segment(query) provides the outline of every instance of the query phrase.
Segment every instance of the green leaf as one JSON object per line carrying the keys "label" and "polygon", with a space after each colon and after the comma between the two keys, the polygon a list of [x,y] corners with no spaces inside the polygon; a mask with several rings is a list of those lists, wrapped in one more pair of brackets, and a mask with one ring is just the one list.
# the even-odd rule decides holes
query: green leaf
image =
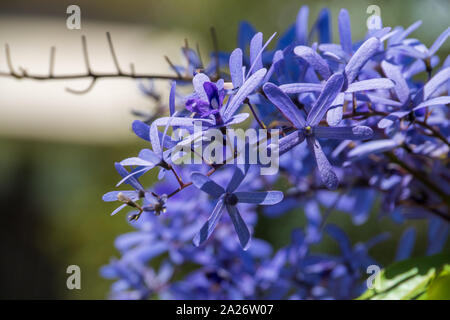
{"label": "green leaf", "polygon": [[450,279],[450,254],[441,254],[432,256],[416,258],[398,262],[382,270],[375,278],[373,282],[374,288],[369,289],[358,298],[360,300],[366,299],[377,300],[398,300],[421,299],[445,299],[450,297],[450,287],[449,283]]}

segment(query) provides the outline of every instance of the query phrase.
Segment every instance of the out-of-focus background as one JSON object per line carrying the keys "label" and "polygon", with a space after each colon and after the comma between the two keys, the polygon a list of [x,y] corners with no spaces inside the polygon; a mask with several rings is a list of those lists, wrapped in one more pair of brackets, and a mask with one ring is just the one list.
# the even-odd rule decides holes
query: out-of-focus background
{"label": "out-of-focus background", "polygon": [[[83,89],[89,84],[88,80],[41,82],[0,77],[0,260],[0,298],[12,299],[16,298],[101,299],[106,297],[110,283],[99,276],[98,269],[117,253],[112,245],[116,236],[132,229],[125,221],[125,214],[109,217],[114,205],[101,202],[102,194],[112,189],[118,180],[112,163],[136,153],[143,144],[131,132],[132,110],[151,111],[154,103],[139,92],[136,81],[124,79],[100,80],[89,94],[77,95],[67,92],[64,88]],[[449,1],[362,1],[236,0],[218,1],[196,0],[183,1],[167,0],[120,0],[49,1],[14,0],[0,2],[0,45],[9,44],[14,68],[22,67],[30,72],[45,74],[48,70],[50,46],[56,46],[55,74],[85,72],[80,37],[84,34],[87,38],[91,64],[96,71],[114,71],[105,36],[106,31],[111,31],[120,63],[125,70],[133,62],[137,72],[169,73],[163,55],[167,55],[175,62],[181,62],[181,47],[186,37],[193,44],[198,42],[205,58],[212,48],[208,29],[214,25],[218,34],[220,50],[230,51],[235,47],[238,22],[246,19],[267,36],[275,31],[280,33],[295,20],[298,9],[306,3],[310,8],[310,26],[321,8],[329,7],[333,13],[334,40],[338,42],[337,15],[342,6],[350,11],[354,41],[366,33],[367,7],[372,4],[379,5],[384,26],[401,25],[405,27],[420,19],[424,24],[412,35],[428,45],[448,26]],[[414,224],[420,232],[415,255],[424,253],[427,224],[419,221],[397,226],[386,218],[379,219],[375,208],[371,220],[361,227],[353,226],[348,216],[336,211],[329,219],[348,231],[353,240],[363,241],[383,231],[391,232],[391,239],[373,251],[373,256],[383,264],[393,260],[396,241],[404,228]],[[274,221],[263,217],[255,233],[278,247],[288,244],[291,226],[303,226],[304,219],[300,209]],[[81,267],[81,290],[68,290],[66,286],[66,267],[73,264]],[[66,29],[66,9],[71,3],[81,7],[81,30]],[[316,249],[332,252],[338,248],[330,241],[325,241]],[[0,71],[8,71],[4,53],[0,53]],[[450,45],[448,41],[440,50],[441,57],[448,56]],[[163,82],[156,84],[164,90],[168,85]]]}

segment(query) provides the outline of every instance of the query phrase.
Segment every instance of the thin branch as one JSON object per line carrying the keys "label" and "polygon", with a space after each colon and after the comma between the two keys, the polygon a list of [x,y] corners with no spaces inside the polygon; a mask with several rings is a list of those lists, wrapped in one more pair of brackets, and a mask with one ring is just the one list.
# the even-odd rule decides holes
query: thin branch
{"label": "thin branch", "polygon": [[51,77],[51,79],[54,75],[54,69],[55,57],[56,49],[53,45],[50,50],[49,68],[49,77]]}
{"label": "thin branch", "polygon": [[118,74],[122,74],[122,70],[121,70],[115,50],[113,44],[110,32],[108,31],[106,34],[107,39],[111,54],[114,64],[117,70]]}

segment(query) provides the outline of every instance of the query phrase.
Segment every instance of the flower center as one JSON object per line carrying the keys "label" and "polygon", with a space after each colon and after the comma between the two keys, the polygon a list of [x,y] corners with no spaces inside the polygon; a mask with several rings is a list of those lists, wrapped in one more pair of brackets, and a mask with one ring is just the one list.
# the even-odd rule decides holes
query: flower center
{"label": "flower center", "polygon": [[308,125],[308,127],[307,125],[304,129],[305,135],[309,136],[310,135],[312,134],[312,127]]}
{"label": "flower center", "polygon": [[237,204],[238,203],[238,199],[236,195],[234,194],[227,194],[226,199],[226,203],[230,205],[234,205],[233,206]]}

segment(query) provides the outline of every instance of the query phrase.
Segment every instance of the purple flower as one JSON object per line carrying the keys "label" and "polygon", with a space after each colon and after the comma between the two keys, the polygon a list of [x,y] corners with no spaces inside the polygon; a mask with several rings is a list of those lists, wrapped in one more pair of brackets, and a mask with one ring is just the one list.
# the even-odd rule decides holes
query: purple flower
{"label": "purple flower", "polygon": [[219,199],[207,221],[202,227],[194,239],[194,244],[198,246],[205,242],[213,232],[222,215],[224,207],[225,207],[231,219],[240,242],[242,248],[247,249],[250,243],[250,233],[237,208],[237,203],[246,203],[264,205],[272,205],[280,202],[283,198],[283,193],[279,191],[257,192],[235,192],[245,177],[245,172],[240,168],[236,167],[232,177],[228,185],[225,189],[220,186],[206,176],[195,171],[191,176],[192,181],[197,188],[207,193],[214,198]]}
{"label": "purple flower", "polygon": [[335,189],[338,185],[338,179],[334,172],[319,143],[316,138],[323,138],[349,140],[360,140],[369,139],[372,135],[372,130],[368,127],[363,126],[347,127],[323,127],[319,126],[320,121],[328,110],[343,86],[344,78],[341,74],[333,74],[326,83],[323,90],[308,114],[306,120],[301,112],[284,92],[274,85],[269,83],[264,86],[264,91],[268,98],[293,125],[296,130],[280,140],[280,154],[286,152],[306,139],[309,147],[315,158],[322,181],[330,189]]}

